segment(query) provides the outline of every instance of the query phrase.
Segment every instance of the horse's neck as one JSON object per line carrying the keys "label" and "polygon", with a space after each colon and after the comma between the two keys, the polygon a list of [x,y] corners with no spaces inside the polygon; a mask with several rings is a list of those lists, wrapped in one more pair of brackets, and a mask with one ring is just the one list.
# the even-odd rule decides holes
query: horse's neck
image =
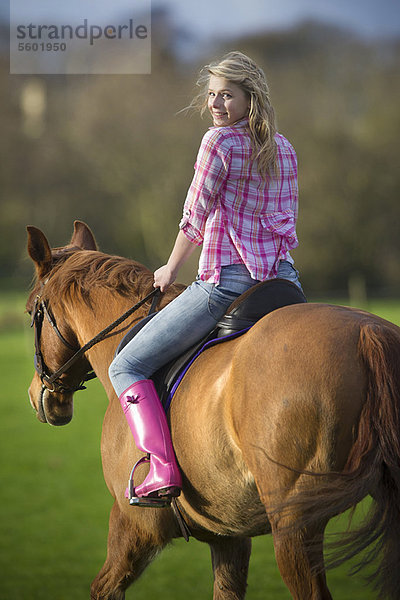
{"label": "horse's neck", "polygon": [[[77,337],[80,347],[84,346],[138,301],[135,296],[125,298],[108,290],[100,290],[91,296],[89,305],[82,299],[76,299],[67,307],[67,317],[71,327]],[[146,315],[143,309],[135,313],[123,323],[118,326],[85,353],[91,365],[104,387],[108,384],[108,368],[114,355],[116,347],[124,333],[124,329],[134,321]]]}
{"label": "horse's neck", "polygon": [[[122,314],[143,298],[137,294],[133,294],[129,298],[107,289],[100,288],[90,297],[90,305],[81,300],[75,302],[69,308],[69,320],[81,347],[94,338],[97,334],[119,318]],[[114,356],[117,345],[128,330],[148,314],[150,306],[144,306],[133,313],[125,322],[118,326],[103,340],[88,351],[87,355],[92,367],[105,388],[109,388],[108,368]],[[163,296],[160,302],[160,309],[168,303],[182,291],[183,286],[177,285],[170,288]]]}

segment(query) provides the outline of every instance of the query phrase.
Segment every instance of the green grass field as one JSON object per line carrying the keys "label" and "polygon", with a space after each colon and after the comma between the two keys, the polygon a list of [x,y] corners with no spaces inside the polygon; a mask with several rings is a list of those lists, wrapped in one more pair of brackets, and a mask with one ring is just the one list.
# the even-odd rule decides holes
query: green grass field
{"label": "green grass field", "polygon": [[[37,421],[28,402],[27,389],[33,374],[33,343],[27,317],[22,317],[24,300],[20,295],[0,295],[0,354],[1,370],[0,401],[1,420],[0,453],[1,458],[0,573],[0,600],[88,600],[91,581],[101,567],[105,558],[108,516],[112,500],[102,478],[100,455],[101,424],[107,401],[104,391],[97,381],[90,382],[88,390],[76,393],[74,418],[68,426],[54,429]],[[212,573],[208,547],[192,539],[189,543],[178,541],[171,545],[148,569],[142,577],[127,593],[127,600],[150,600],[161,597],[165,600],[202,600],[212,598]],[[291,598],[281,580],[275,563],[271,537],[254,539],[247,600],[283,600]],[[329,573],[329,583],[334,598],[341,600],[371,600],[377,596],[364,586],[361,576],[348,576],[346,566]],[[369,310],[400,324],[400,303],[370,304]],[[333,528],[341,528],[338,522]]]}

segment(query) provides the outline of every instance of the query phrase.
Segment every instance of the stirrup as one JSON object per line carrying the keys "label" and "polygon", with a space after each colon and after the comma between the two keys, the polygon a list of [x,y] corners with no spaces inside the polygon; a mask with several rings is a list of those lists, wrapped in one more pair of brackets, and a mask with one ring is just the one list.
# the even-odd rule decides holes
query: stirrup
{"label": "stirrup", "polygon": [[179,487],[174,486],[163,488],[152,493],[147,496],[142,496],[140,497],[136,496],[134,492],[135,488],[133,478],[134,472],[139,465],[150,462],[150,455],[147,455],[138,460],[133,467],[130,475],[128,488],[129,492],[129,502],[131,506],[150,507],[159,507],[161,508],[170,506],[172,499],[177,497],[180,495],[181,491]]}
{"label": "stirrup", "polygon": [[139,497],[135,496],[130,498],[129,502],[131,506],[147,507],[154,508],[160,508],[169,507],[171,504],[171,497],[159,498],[161,497]]}
{"label": "stirrup", "polygon": [[129,498],[129,502],[131,506],[152,507],[167,507],[171,505],[171,501],[180,495],[181,491],[179,487],[172,486],[168,488],[163,488],[154,492],[147,496],[137,497],[139,496],[133,496]]}

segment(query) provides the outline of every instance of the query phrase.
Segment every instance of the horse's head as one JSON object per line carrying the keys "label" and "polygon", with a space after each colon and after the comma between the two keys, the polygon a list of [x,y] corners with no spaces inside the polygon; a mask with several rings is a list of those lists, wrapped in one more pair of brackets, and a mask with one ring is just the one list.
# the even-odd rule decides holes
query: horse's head
{"label": "horse's head", "polygon": [[63,425],[69,423],[73,414],[73,392],[80,388],[82,380],[90,369],[88,361],[83,357],[64,373],[52,380],[52,376],[72,357],[79,348],[78,341],[68,321],[62,300],[54,292],[54,284],[58,272],[67,259],[72,255],[83,250],[97,250],[96,242],[92,233],[86,224],[76,221],[74,225],[74,231],[70,244],[61,248],[51,249],[47,240],[43,233],[35,227],[28,227],[28,252],[35,265],[36,273],[36,282],[25,307],[32,318],[32,325],[35,331],[35,367],[36,371],[28,391],[31,404],[35,410],[40,421],[55,425]]}

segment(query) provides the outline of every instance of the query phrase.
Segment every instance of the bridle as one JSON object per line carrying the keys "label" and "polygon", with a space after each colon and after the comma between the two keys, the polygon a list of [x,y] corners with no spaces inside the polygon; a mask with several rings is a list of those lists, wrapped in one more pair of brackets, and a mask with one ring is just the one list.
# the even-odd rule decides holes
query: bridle
{"label": "bridle", "polygon": [[58,328],[54,317],[49,309],[47,301],[42,299],[41,293],[48,280],[45,280],[42,284],[41,290],[36,297],[32,314],[31,327],[34,327],[34,336],[35,350],[34,363],[35,369],[42,382],[42,394],[46,389],[50,392],[67,393],[73,393],[79,390],[86,389],[84,383],[96,377],[96,374],[90,366],[77,385],[69,386],[65,385],[60,377],[66,372],[92,347],[106,338],[111,331],[112,331],[138,309],[152,298],[149,314],[155,310],[159,300],[161,292],[159,288],[154,289],[142,299],[109,325],[83,346],[76,351],[59,369],[51,373],[45,362],[40,346],[43,322],[45,317],[58,337],[67,348],[73,351],[76,349],[71,343],[67,341]]}
{"label": "bridle", "polygon": [[94,371],[88,371],[78,385],[72,386],[68,386],[63,383],[59,377],[66,371],[51,373],[45,362],[40,346],[43,322],[45,317],[50,324],[53,330],[65,346],[74,352],[76,349],[72,344],[65,339],[58,328],[53,316],[50,313],[46,302],[38,295],[35,300],[31,323],[31,327],[34,327],[34,338],[35,348],[34,363],[35,369],[42,382],[42,388],[51,392],[72,393],[80,389],[86,389],[83,383],[95,377]]}
{"label": "bridle", "polygon": [[[65,373],[90,349],[95,345],[105,339],[109,333],[117,327],[144,304],[152,298],[152,302],[149,314],[155,310],[161,293],[159,288],[155,288],[141,300],[114,321],[83,346],[76,351],[59,369],[52,373],[50,373],[43,356],[40,345],[43,322],[45,317],[58,337],[67,348],[75,351],[75,347],[66,340],[58,328],[54,317],[49,310],[47,301],[42,299],[41,292],[36,297],[32,314],[31,327],[34,327],[34,336],[35,350],[34,363],[35,369],[42,382],[42,392],[46,389],[51,392],[68,393],[73,393],[79,390],[85,389],[84,383],[96,377],[95,373],[91,367],[84,375],[78,384],[73,386],[65,386],[60,377]],[[49,280],[45,280],[42,284],[42,290],[47,281]]]}

